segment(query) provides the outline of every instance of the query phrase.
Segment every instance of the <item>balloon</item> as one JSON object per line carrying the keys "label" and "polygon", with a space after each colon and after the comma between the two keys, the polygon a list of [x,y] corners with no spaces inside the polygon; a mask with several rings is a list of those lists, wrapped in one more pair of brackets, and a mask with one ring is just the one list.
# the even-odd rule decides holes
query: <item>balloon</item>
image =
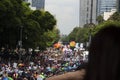
{"label": "balloon", "polygon": [[60,48],[61,46],[61,44],[59,43],[55,43],[54,46],[54,48]]}
{"label": "balloon", "polygon": [[71,47],[75,47],[76,44],[75,41],[71,41],[70,44]]}

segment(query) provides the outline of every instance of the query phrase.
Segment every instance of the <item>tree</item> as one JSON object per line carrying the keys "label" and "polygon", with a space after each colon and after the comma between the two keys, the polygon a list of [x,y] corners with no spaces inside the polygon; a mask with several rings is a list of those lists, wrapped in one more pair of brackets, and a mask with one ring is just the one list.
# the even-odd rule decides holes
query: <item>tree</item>
{"label": "tree", "polygon": [[79,28],[78,32],[76,34],[76,40],[77,42],[81,42],[84,43],[82,42],[87,42],[88,40],[89,29],[85,27],[83,28]]}
{"label": "tree", "polygon": [[100,14],[97,18],[98,24],[102,23],[103,22],[104,22],[103,16],[101,15]]}
{"label": "tree", "polygon": [[43,41],[47,47],[49,47],[53,45],[54,43],[59,41],[60,37],[60,31],[55,27],[54,29],[44,33],[44,40]]}
{"label": "tree", "polygon": [[0,32],[1,36],[0,37],[0,41],[1,45],[0,46],[9,45],[9,46],[11,45],[15,46],[18,40],[18,37],[16,36],[20,35],[18,33],[18,27],[22,24],[21,17],[22,17],[24,13],[22,12],[25,12],[21,10],[23,10],[22,5],[22,1],[20,0],[1,0],[0,3],[0,15],[1,13],[0,18]]}
{"label": "tree", "polygon": [[119,12],[115,12],[108,20],[119,21],[120,21],[120,13]]}
{"label": "tree", "polygon": [[75,38],[77,31],[78,33],[79,27],[75,27],[72,32],[68,35],[69,39],[69,41],[75,41]]}
{"label": "tree", "polygon": [[56,26],[56,21],[53,15],[51,15],[48,11],[44,11],[36,10],[35,11],[34,10],[30,16],[30,18],[38,22],[39,23],[42,30],[45,31],[53,30],[54,26],[55,24]]}
{"label": "tree", "polygon": [[[45,44],[43,40],[44,39],[42,38],[46,36],[45,33],[50,32],[52,35],[52,29],[53,31],[55,24],[56,26],[56,20],[53,15],[51,15],[48,11],[44,11],[36,10],[34,11],[29,8],[29,4],[24,2],[21,0],[1,0],[0,3],[0,35],[1,33],[0,40],[0,47],[5,46],[7,45],[8,47],[15,48],[18,43],[18,42],[20,39],[20,34],[21,26],[23,26],[22,31],[22,39],[23,47],[27,48],[29,47],[33,48],[32,47],[36,48],[34,47],[38,46],[42,46],[41,48],[42,50],[42,47],[46,47],[46,45],[44,46],[42,45]],[[49,40],[52,41],[54,40]]]}
{"label": "tree", "polygon": [[68,35],[61,35],[61,36],[60,40],[64,43],[65,42],[69,42],[69,38]]}
{"label": "tree", "polygon": [[[35,35],[39,35],[35,37],[37,38],[34,42],[36,42],[36,45],[34,44],[36,46],[38,46],[42,49],[46,49],[44,48],[48,46],[54,41],[51,39],[56,39],[54,37],[57,37],[55,36],[53,37],[53,35],[57,33],[53,32],[54,28],[56,24],[56,20],[55,20],[54,16],[52,16],[49,12],[45,11],[36,10],[34,11],[29,15],[28,19],[31,19],[37,23],[39,27],[39,29],[34,27],[33,25],[33,27],[38,30],[37,34]],[[52,36],[51,38],[50,40],[50,36]],[[49,36],[47,36],[48,33]],[[36,36],[32,36],[34,37]],[[29,28],[29,25],[28,26]]]}

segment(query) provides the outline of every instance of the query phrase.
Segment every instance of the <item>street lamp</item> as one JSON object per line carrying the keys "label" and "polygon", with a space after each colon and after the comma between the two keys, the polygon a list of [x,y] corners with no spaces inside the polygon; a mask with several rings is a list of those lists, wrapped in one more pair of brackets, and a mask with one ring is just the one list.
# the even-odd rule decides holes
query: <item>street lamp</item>
{"label": "street lamp", "polygon": [[22,49],[22,34],[23,26],[21,26],[20,29],[20,39],[18,43],[20,49],[21,47]]}
{"label": "street lamp", "polygon": [[89,28],[90,26],[89,33],[89,42],[88,40],[89,44],[87,45],[90,45],[92,36],[91,32],[92,32],[91,28],[95,26],[94,25],[92,21],[93,13],[93,0],[91,0],[91,6],[90,17],[90,21]]}
{"label": "street lamp", "polygon": [[19,47],[19,61],[21,60],[22,50],[21,52],[22,48],[21,50],[22,46],[22,34],[23,26],[20,26],[20,39],[18,43]]}
{"label": "street lamp", "polygon": [[92,23],[93,11],[93,0],[91,0],[91,6],[90,17],[90,25]]}

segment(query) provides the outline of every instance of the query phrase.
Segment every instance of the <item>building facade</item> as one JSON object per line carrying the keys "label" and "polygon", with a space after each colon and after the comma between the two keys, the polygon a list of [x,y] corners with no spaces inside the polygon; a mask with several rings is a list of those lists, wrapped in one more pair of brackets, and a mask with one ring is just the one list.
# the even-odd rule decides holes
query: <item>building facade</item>
{"label": "building facade", "polygon": [[46,0],[32,0],[32,6],[35,7],[37,8],[35,9],[43,9],[44,11],[45,1]]}
{"label": "building facade", "polygon": [[105,12],[110,12],[112,9],[116,9],[117,7],[117,0],[97,0],[97,16],[98,16],[104,13]]}
{"label": "building facade", "polygon": [[[96,24],[96,11],[97,13],[96,9],[97,11],[96,7],[97,9],[96,5],[97,1],[95,0],[80,0],[79,5],[79,26],[82,27],[86,24],[88,24],[92,23]],[[92,2],[91,3],[91,1],[92,1]]]}
{"label": "building facade", "polygon": [[119,13],[120,11],[120,0],[117,0],[117,9]]}
{"label": "building facade", "polygon": [[103,18],[105,21],[109,19],[111,15],[113,15],[116,11],[116,9],[111,9],[111,11],[109,12],[104,12],[103,14]]}
{"label": "building facade", "polygon": [[45,4],[45,0],[24,0],[29,3],[30,3],[30,5],[31,9],[36,10],[36,9],[39,10],[44,10]]}

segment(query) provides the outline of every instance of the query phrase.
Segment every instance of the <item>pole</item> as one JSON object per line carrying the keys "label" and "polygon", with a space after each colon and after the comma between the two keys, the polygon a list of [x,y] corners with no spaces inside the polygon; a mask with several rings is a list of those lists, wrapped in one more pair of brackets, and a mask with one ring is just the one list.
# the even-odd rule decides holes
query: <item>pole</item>
{"label": "pole", "polygon": [[22,34],[23,26],[21,26],[20,33],[20,48],[22,48]]}
{"label": "pole", "polygon": [[80,12],[81,8],[80,10],[81,6],[81,0],[79,0],[79,28],[80,26],[80,21],[81,23],[80,19],[81,17],[80,16]]}
{"label": "pole", "polygon": [[93,0],[91,0],[91,6],[90,17],[90,21],[89,28],[90,26],[89,35],[89,39],[88,43],[90,43],[88,45],[90,46],[92,36],[91,33],[91,27],[93,27],[94,26],[92,21],[93,13]]}
{"label": "pole", "polygon": [[19,47],[19,62],[21,59],[22,52],[21,54],[22,50],[21,52],[22,48],[21,50],[22,46],[22,34],[23,26],[21,26],[20,29],[20,34]]}
{"label": "pole", "polygon": [[93,14],[92,16],[93,10],[93,0],[91,0],[91,7],[90,18],[90,24],[92,24],[92,18]]}

